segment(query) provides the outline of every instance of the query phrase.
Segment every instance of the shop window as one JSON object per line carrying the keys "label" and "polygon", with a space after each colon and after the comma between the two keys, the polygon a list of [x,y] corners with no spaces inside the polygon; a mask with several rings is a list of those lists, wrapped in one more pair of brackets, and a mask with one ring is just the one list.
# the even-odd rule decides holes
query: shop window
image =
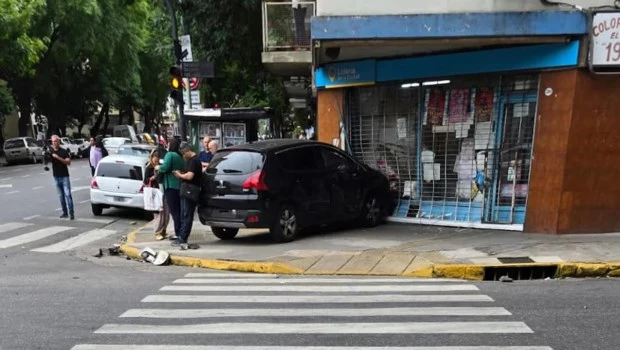
{"label": "shop window", "polygon": [[347,102],[349,145],[354,156],[371,166],[382,171],[390,180],[391,186],[398,200],[395,216],[439,220],[479,222],[523,223],[528,189],[538,82],[538,75],[506,76],[487,76],[465,77],[434,82],[421,82],[420,86],[398,84],[350,89]]}

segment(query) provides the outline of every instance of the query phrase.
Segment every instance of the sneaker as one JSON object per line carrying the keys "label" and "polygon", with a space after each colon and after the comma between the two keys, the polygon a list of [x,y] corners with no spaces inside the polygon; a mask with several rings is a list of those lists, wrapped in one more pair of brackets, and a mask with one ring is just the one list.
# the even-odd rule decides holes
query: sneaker
{"label": "sneaker", "polygon": [[174,241],[174,240],[178,240],[178,237],[175,235],[171,235],[173,236],[169,236],[168,239]]}
{"label": "sneaker", "polygon": [[68,218],[68,215],[66,214],[62,214],[60,217],[61,219],[66,218]]}
{"label": "sneaker", "polygon": [[157,233],[155,236],[156,240],[161,241],[159,240],[164,240],[166,237],[166,233]]}
{"label": "sneaker", "polygon": [[189,248],[189,247],[188,243],[181,243],[180,246],[180,250],[188,250]]}
{"label": "sneaker", "polygon": [[74,215],[70,215],[69,219],[71,220],[75,220],[75,219]]}
{"label": "sneaker", "polygon": [[180,246],[181,242],[178,240],[173,240],[170,245],[173,246]]}

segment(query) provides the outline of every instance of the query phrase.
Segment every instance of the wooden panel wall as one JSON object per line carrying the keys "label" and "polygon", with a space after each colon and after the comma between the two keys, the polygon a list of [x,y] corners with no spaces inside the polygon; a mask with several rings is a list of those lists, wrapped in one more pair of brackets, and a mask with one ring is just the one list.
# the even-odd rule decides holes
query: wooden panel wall
{"label": "wooden panel wall", "polygon": [[559,215],[558,233],[587,233],[616,232],[620,230],[620,78],[616,76],[596,76],[585,70],[578,70],[576,74],[576,85],[572,116],[572,123],[568,140],[561,205]]}
{"label": "wooden panel wall", "polygon": [[[571,123],[573,100],[575,94],[576,70],[571,70],[545,72],[541,74],[541,79],[535,131],[533,156],[524,231],[534,233],[558,233],[559,214],[562,198],[566,153]],[[554,91],[550,96],[546,96],[544,91],[550,88]]]}
{"label": "wooden panel wall", "polygon": [[340,138],[340,127],[341,113],[344,113],[344,89],[323,89],[317,91],[317,140],[326,143],[332,144],[334,138]]}
{"label": "wooden panel wall", "polygon": [[[525,226],[525,231],[535,233],[595,233],[620,231],[620,153],[620,76],[593,76],[588,70],[572,70],[544,72],[541,76],[533,162],[532,166]],[[550,96],[544,96],[548,87],[554,91]]]}

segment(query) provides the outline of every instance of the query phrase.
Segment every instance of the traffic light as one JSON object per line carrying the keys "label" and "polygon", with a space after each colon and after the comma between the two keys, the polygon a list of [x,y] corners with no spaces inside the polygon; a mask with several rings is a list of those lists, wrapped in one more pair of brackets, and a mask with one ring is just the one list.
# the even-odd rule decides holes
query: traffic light
{"label": "traffic light", "polygon": [[170,77],[169,86],[170,84],[170,97],[176,102],[182,104],[183,102],[183,93],[184,83],[181,68],[177,66],[172,66],[169,71]]}

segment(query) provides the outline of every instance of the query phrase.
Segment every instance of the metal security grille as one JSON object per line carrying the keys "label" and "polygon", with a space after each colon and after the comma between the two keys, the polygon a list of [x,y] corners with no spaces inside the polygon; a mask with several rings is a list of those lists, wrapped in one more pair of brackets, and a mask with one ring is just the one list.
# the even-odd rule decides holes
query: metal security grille
{"label": "metal security grille", "polygon": [[538,83],[538,75],[525,76],[492,76],[464,77],[447,80],[410,82],[398,84],[350,89],[347,100],[349,123],[347,129],[351,151],[354,156],[384,173],[390,180],[391,188],[399,200],[393,216],[438,221],[480,222],[514,224],[523,224],[528,189]]}

